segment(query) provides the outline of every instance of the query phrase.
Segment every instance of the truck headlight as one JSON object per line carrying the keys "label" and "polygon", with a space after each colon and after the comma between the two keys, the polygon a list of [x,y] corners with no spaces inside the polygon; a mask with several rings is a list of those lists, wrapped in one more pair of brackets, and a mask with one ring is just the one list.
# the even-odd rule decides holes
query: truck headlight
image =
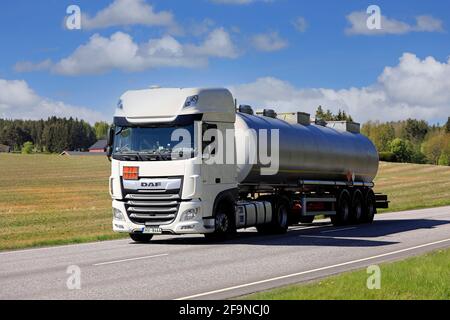
{"label": "truck headlight", "polygon": [[121,221],[125,221],[125,218],[123,214],[120,209],[113,208],[113,219],[116,220]]}
{"label": "truck headlight", "polygon": [[200,211],[200,208],[192,208],[194,209],[189,209],[185,211],[181,217],[181,221],[187,221],[194,220],[197,216]]}

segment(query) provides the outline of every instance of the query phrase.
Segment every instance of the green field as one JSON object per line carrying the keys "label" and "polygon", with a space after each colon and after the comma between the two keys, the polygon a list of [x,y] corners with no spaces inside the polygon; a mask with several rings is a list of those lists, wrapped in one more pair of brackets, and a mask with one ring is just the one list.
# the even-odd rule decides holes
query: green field
{"label": "green field", "polygon": [[437,300],[450,300],[450,249],[432,252],[426,255],[412,258],[402,261],[387,263],[380,265],[381,273],[381,289],[368,290],[366,283],[369,276],[365,269],[327,278],[310,284],[295,285],[243,297],[240,299],[259,300],[376,300],[426,300],[430,299]]}
{"label": "green field", "polygon": [[102,240],[117,238],[111,231],[111,202],[108,190],[109,163],[106,157],[63,157],[52,155],[21,155],[1,154],[0,162],[0,250],[28,247]]}
{"label": "green field", "polygon": [[[0,250],[112,239],[122,237],[111,232],[111,202],[108,191],[108,179],[111,165],[105,157],[64,157],[53,155],[28,155],[0,154]],[[392,164],[382,163],[377,181],[376,191],[388,194],[392,202],[390,211],[446,205],[450,205],[450,167],[439,167],[426,165]]]}
{"label": "green field", "polygon": [[407,164],[386,163],[382,162],[380,165],[380,170],[375,182],[376,184],[375,191],[383,193],[388,195],[391,202],[389,210],[384,211],[397,211],[450,205],[450,167],[442,166]]}

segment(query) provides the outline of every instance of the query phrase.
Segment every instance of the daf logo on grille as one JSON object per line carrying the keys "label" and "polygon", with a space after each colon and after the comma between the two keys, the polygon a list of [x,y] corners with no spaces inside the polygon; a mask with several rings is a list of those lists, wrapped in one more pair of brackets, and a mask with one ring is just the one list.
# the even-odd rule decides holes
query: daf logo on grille
{"label": "daf logo on grille", "polygon": [[160,182],[142,182],[141,185],[141,187],[161,187],[162,185],[162,183]]}

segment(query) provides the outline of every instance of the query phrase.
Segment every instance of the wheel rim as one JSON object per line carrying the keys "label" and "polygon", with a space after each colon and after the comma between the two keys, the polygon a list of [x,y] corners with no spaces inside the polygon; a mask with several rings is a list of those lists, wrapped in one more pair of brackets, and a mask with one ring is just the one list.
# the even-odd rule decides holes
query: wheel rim
{"label": "wheel rim", "polygon": [[223,213],[218,213],[216,216],[216,230],[221,233],[225,233],[228,231],[229,227],[229,220],[227,215]]}

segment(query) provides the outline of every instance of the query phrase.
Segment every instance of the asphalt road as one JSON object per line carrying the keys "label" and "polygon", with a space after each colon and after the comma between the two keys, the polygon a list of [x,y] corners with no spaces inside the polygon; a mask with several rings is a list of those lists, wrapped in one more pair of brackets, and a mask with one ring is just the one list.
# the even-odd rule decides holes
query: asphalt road
{"label": "asphalt road", "polygon": [[[335,228],[324,222],[294,227],[285,235],[260,237],[254,230],[240,232],[237,238],[220,244],[209,244],[202,236],[188,237],[178,237],[166,236],[157,238],[152,244],[135,244],[128,240],[122,240],[0,253],[0,299],[220,299],[234,297],[287,284],[310,280],[345,271],[418,254],[439,248],[450,247],[450,207],[437,208],[388,214],[377,216],[375,224]],[[69,266],[79,266],[81,289],[69,290],[67,286]],[[75,286],[78,282],[68,281]]]}

